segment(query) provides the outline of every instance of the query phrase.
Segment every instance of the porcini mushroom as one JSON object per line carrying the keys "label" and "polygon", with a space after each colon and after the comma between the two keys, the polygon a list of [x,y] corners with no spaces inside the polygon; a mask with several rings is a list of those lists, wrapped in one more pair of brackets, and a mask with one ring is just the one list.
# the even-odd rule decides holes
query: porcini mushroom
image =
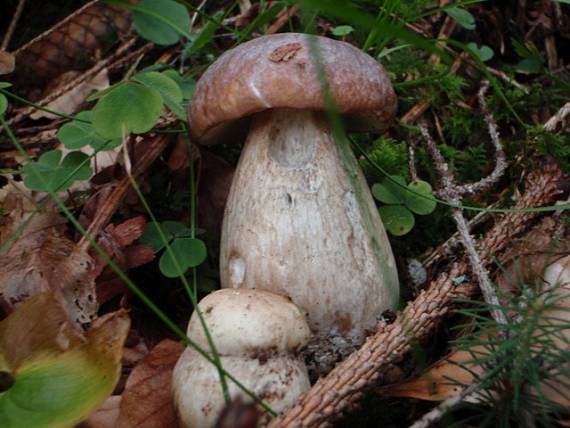
{"label": "porcini mushroom", "polygon": [[[252,392],[277,412],[293,404],[302,393],[309,389],[310,385],[306,367],[300,356],[300,349],[309,342],[311,333],[303,313],[286,298],[267,291],[244,289],[223,289],[210,294],[199,303],[205,323],[219,353],[222,366]],[[173,372],[173,389],[175,406],[182,426],[194,428],[213,427],[225,404],[217,368],[192,348],[187,348],[178,361]],[[195,312],[188,325],[187,336],[204,349],[208,349],[208,342],[203,328]],[[228,390],[232,398],[244,393],[232,382],[228,381]]]}
{"label": "porcini mushroom", "polygon": [[[361,341],[366,331],[374,329],[377,319],[385,309],[395,309],[399,294],[397,271],[388,239],[364,177],[346,140],[336,142],[324,113],[326,107],[315,62],[307,35],[288,33],[260,37],[224,53],[203,75],[197,84],[189,110],[189,122],[193,137],[201,143],[208,144],[234,137],[239,143],[241,134],[249,130],[226,205],[221,244],[221,279],[223,287],[256,287],[289,296],[295,304],[306,310],[312,331],[324,337],[333,334]],[[313,35],[337,110],[352,130],[383,130],[395,113],[397,100],[382,65],[350,44]]]}

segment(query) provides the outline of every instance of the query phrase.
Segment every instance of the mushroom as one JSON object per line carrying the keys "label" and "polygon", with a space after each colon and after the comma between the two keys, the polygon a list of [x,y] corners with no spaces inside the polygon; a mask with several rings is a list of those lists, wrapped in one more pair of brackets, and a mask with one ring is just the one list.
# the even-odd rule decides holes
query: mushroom
{"label": "mushroom", "polygon": [[[206,325],[219,353],[222,367],[259,398],[277,412],[293,404],[302,393],[309,389],[310,385],[306,367],[300,356],[300,349],[308,343],[311,334],[303,312],[286,298],[267,291],[244,289],[223,289],[209,294],[198,304]],[[175,405],[182,427],[213,427],[225,404],[217,368],[192,348],[186,348],[173,370],[173,388]],[[187,336],[204,349],[208,349],[208,341],[196,311],[192,316],[187,329]],[[232,381],[228,380],[229,395],[234,398],[243,393]]]}
{"label": "mushroom", "polygon": [[322,337],[341,336],[357,343],[362,341],[367,331],[375,328],[378,317],[387,309],[394,309],[398,301],[399,287],[396,266],[387,236],[368,186],[346,139],[336,142],[324,112],[326,107],[315,62],[308,37],[314,38],[336,108],[349,128],[358,131],[378,131],[384,129],[395,113],[397,100],[382,65],[350,44],[321,37],[289,33],[261,37],[243,44],[223,54],[203,75],[197,84],[189,110],[189,122],[193,138],[203,144],[232,141],[241,142],[245,132],[249,130],[226,205],[221,242],[221,283],[226,288],[254,287],[289,296],[295,304],[306,310],[312,331]]}

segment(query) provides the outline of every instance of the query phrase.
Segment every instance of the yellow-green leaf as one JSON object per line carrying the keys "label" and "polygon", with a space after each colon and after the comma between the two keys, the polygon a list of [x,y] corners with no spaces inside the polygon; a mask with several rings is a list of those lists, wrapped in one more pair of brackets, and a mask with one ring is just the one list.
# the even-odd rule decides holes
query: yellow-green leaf
{"label": "yellow-green leaf", "polygon": [[122,349],[130,324],[129,318],[125,311],[114,312],[96,320],[88,332],[83,334],[70,323],[59,299],[55,293],[45,293],[31,299],[20,306],[7,318],[0,323],[0,372],[12,381],[4,383],[5,389],[0,395],[0,412],[3,428],[33,427],[38,428],[70,427],[74,426],[96,409],[112,392],[119,378]]}

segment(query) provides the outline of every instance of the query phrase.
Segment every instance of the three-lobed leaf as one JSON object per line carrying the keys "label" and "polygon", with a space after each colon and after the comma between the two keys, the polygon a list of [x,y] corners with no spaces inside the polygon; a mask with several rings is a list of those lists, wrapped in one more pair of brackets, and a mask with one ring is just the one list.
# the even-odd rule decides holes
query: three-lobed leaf
{"label": "three-lobed leaf", "polygon": [[[174,221],[164,221],[159,225],[153,222],[146,225],[143,235],[139,239],[140,243],[150,246],[156,253],[162,249],[175,237],[187,237],[191,235],[191,230],[182,223]],[[163,238],[160,232],[162,232],[164,239]]]}
{"label": "three-lobed leaf", "polygon": [[160,95],[165,105],[180,119],[186,121],[186,116],[185,111],[182,105],[183,97],[182,90],[175,80],[174,80],[166,74],[155,71],[150,71],[136,74],[133,79],[152,89],[156,90]]}
{"label": "three-lobed leaf", "polygon": [[393,236],[401,236],[407,234],[413,227],[415,223],[415,218],[411,211],[402,205],[387,205],[379,208],[379,212],[385,227]]}
{"label": "three-lobed leaf", "polygon": [[[206,246],[201,240],[193,238],[177,238],[172,243],[159,260],[159,267],[163,275],[170,278],[174,278],[184,274],[190,268],[195,267],[202,263],[206,258],[207,254]],[[181,272],[177,269],[174,257],[178,263]]]}
{"label": "three-lobed leaf", "polygon": [[22,168],[22,172],[26,175],[24,179],[24,183],[27,188],[38,191],[47,192],[55,192],[67,190],[75,181],[90,179],[92,172],[89,161],[89,157],[85,154],[77,151],[69,153],[62,159],[62,152],[58,150],[53,150],[45,153],[36,161],[32,161],[26,164]]}
{"label": "three-lobed leaf", "polygon": [[58,132],[58,138],[67,149],[80,149],[88,144],[96,150],[110,150],[118,146],[121,142],[120,138],[110,141],[100,136],[93,127],[92,120],[93,113],[90,111],[79,112],[75,117],[74,120],[62,126]]}
{"label": "three-lobed leaf", "polygon": [[131,133],[139,134],[149,131],[160,118],[163,103],[161,94],[157,90],[136,82],[127,82],[118,86],[111,92],[100,99],[93,112],[93,126],[98,134],[107,139],[114,139],[123,137]]}
{"label": "three-lobed leaf", "polygon": [[410,183],[407,186],[411,191],[405,193],[405,204],[408,209],[417,214],[422,215],[426,215],[431,213],[435,210],[437,202],[433,198],[432,188],[429,183],[421,180],[416,180]]}
{"label": "three-lobed leaf", "polygon": [[467,45],[472,52],[483,62],[489,61],[489,60],[493,58],[494,54],[493,50],[488,46],[486,45],[482,45],[479,47],[476,43],[472,42]]}
{"label": "three-lobed leaf", "polygon": [[385,178],[381,183],[377,183],[373,185],[371,190],[374,197],[381,202],[388,204],[403,204],[405,201],[406,185],[404,177],[392,175],[391,179]]}

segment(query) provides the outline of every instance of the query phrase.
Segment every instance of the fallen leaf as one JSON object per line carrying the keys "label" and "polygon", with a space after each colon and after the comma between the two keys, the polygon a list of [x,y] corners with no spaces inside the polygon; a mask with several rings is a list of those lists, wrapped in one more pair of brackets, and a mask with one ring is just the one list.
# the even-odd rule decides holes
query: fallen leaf
{"label": "fallen leaf", "polygon": [[71,427],[87,417],[111,394],[119,378],[122,350],[130,325],[126,311],[118,311],[95,320],[90,330],[85,335],[69,320],[58,293],[51,291],[37,296],[20,305],[13,313],[0,323],[0,371],[13,381],[0,395],[0,410],[3,428],[32,427],[36,428]]}
{"label": "fallen leaf", "polygon": [[114,395],[108,398],[102,405],[81,424],[81,428],[115,428],[119,414],[120,406],[122,396]]}
{"label": "fallen leaf", "polygon": [[[419,377],[409,381],[382,388],[377,391],[380,395],[415,398],[434,401],[442,401],[458,394],[462,388],[461,385],[469,385],[476,381],[476,377],[484,374],[484,368],[473,363],[474,358],[482,358],[489,353],[489,348],[482,346],[474,346],[468,350],[460,349],[455,349],[445,358],[439,361]],[[556,330],[557,334],[549,333],[549,338],[554,342],[552,346],[564,352],[568,352],[570,340],[570,256],[566,256],[549,265],[546,269],[542,268],[545,291],[550,289],[550,300],[556,302],[555,307],[546,309],[537,324],[552,326],[550,332]],[[570,368],[570,364],[563,364],[563,368],[557,366],[552,368],[543,378],[541,386],[541,395],[564,408],[570,408],[570,380],[563,373],[567,373]],[[467,397],[466,401],[477,402],[477,395]],[[540,330],[536,330],[537,334],[547,334]]]}
{"label": "fallen leaf", "polygon": [[519,239],[514,240],[500,260],[501,269],[496,279],[496,283],[502,291],[510,295],[515,295],[519,293],[519,287],[521,283],[531,284],[537,283],[537,279],[541,278],[546,266],[565,256],[570,254],[570,239],[564,239],[554,242],[552,238],[558,225],[552,218],[547,217],[536,227]]}
{"label": "fallen leaf", "polygon": [[[79,107],[91,93],[104,90],[109,87],[108,69],[104,68],[92,78],[78,84],[73,87],[46,105],[48,109],[69,115],[75,113]],[[79,71],[68,71],[59,76],[56,80],[52,80],[46,89],[47,94],[55,92],[66,85],[81,74]],[[42,118],[54,119],[58,116],[43,110],[36,110],[28,116],[35,121]]]}
{"label": "fallen leaf", "polygon": [[153,428],[170,427],[174,428],[178,426],[171,392],[172,372],[179,357],[185,348],[182,343],[166,339],[156,345],[140,364],[135,367],[128,378],[122,397],[120,412],[116,428]]}
{"label": "fallen leaf", "polygon": [[111,235],[120,247],[125,247],[129,246],[143,234],[147,220],[142,216],[137,216],[123,222],[116,226],[112,224],[108,225],[104,230]]}
{"label": "fallen leaf", "polygon": [[9,74],[13,72],[15,67],[15,59],[14,55],[8,52],[1,50],[0,51],[0,75]]}
{"label": "fallen leaf", "polygon": [[256,428],[260,419],[261,414],[256,404],[251,402],[245,402],[241,396],[238,396],[224,407],[216,423],[215,428]]}
{"label": "fallen leaf", "polygon": [[[22,209],[13,209],[10,213],[8,222],[0,227],[0,242],[6,243],[15,238],[0,259],[0,308],[9,313],[19,303],[38,294],[51,290],[59,290],[65,298],[65,305],[70,317],[80,324],[87,323],[93,319],[97,311],[93,271],[93,260],[86,252],[78,249],[74,242],[63,235],[62,226],[67,223],[60,215],[52,211],[43,211],[34,215]],[[24,222],[28,222],[22,230],[17,230]]]}
{"label": "fallen leaf", "polygon": [[474,353],[482,352],[485,353],[489,352],[482,346],[474,348],[472,351],[460,350],[452,350],[448,356],[436,363],[419,377],[408,381],[388,386],[378,390],[379,395],[414,398],[432,401],[442,401],[458,394],[461,390],[463,385],[468,385],[474,382],[474,373],[479,374],[483,374],[483,368],[476,366],[472,363]]}

